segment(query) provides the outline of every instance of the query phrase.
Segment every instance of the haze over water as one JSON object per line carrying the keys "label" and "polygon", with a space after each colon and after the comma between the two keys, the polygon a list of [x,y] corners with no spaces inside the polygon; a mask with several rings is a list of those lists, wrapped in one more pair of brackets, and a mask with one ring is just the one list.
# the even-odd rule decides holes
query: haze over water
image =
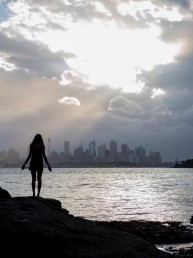
{"label": "haze over water", "polygon": [[[126,221],[131,219],[164,221],[174,220],[189,223],[190,218],[193,214],[193,169],[159,168],[57,168],[53,168],[53,172],[49,172],[46,168],[43,175],[43,180],[41,196],[45,198],[54,198],[61,201],[63,208],[67,209],[71,214],[93,220],[122,220]],[[31,183],[31,176],[29,170],[11,169],[5,169],[0,169],[1,187],[9,191],[12,197],[21,196],[32,196]]]}

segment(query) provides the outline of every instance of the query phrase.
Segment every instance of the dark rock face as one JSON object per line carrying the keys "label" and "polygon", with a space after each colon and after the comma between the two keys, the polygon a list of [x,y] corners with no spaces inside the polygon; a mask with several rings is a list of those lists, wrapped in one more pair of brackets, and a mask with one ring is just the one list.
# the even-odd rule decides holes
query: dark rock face
{"label": "dark rock face", "polygon": [[95,222],[101,225],[105,225],[128,232],[132,233],[146,240],[151,243],[159,245],[160,244],[189,243],[193,242],[193,230],[189,229],[184,225],[180,222],[171,221],[165,222],[153,221],[135,220],[132,220],[128,221],[112,221],[108,222],[104,221],[97,221]]}
{"label": "dark rock face", "polygon": [[6,199],[11,198],[11,196],[8,191],[3,189],[0,187],[0,199]]}
{"label": "dark rock face", "polygon": [[156,258],[163,258],[172,257],[171,255],[159,250],[152,244],[130,233],[104,225],[100,225],[92,221],[87,220],[70,215],[67,210],[61,208],[61,204],[58,200],[41,198],[35,199],[28,197],[14,197],[0,200],[0,235],[1,253],[5,252],[6,257],[16,256],[21,257],[28,256],[33,257],[47,256],[71,258],[73,257],[82,258]]}

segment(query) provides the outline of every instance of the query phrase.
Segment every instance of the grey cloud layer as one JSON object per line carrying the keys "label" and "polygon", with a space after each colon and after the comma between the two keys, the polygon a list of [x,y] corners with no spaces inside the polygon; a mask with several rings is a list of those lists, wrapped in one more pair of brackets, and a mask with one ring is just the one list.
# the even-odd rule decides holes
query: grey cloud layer
{"label": "grey cloud layer", "polygon": [[[121,143],[128,143],[131,148],[138,145],[161,152],[165,160],[172,160],[176,158],[186,158],[192,155],[193,124],[192,120],[193,112],[193,89],[192,85],[193,79],[193,46],[192,19],[173,22],[163,19],[156,20],[150,15],[138,13],[137,19],[130,15],[122,16],[117,9],[118,3],[127,3],[131,1],[99,1],[106,9],[110,15],[97,11],[93,1],[83,1],[84,6],[80,4],[70,5],[66,4],[62,1],[37,1],[27,0],[23,2],[30,4],[30,12],[38,12],[40,16],[46,14],[42,7],[56,15],[69,15],[73,21],[98,19],[109,21],[113,20],[127,29],[146,26],[153,22],[160,26],[162,32],[160,37],[163,41],[172,43],[183,42],[181,50],[173,63],[155,66],[151,71],[143,71],[137,78],[146,84],[141,93],[126,93],[118,89],[114,89],[109,86],[103,85],[97,87],[86,82],[84,77],[74,71],[70,71],[67,60],[69,58],[77,58],[73,53],[59,52],[53,53],[44,45],[39,42],[23,38],[20,28],[30,29],[30,25],[22,24],[17,21],[18,35],[11,26],[0,32],[0,53],[5,60],[15,65],[17,69],[9,72],[1,68],[0,73],[1,79],[0,88],[1,92],[0,101],[0,137],[3,148],[13,147],[22,149],[27,144],[38,130],[46,137],[50,136],[53,141],[53,149],[62,151],[63,146],[60,142],[66,139],[74,142],[78,145],[81,138],[87,142],[95,138],[98,144],[115,139]],[[181,13],[191,13],[191,1],[169,1],[153,0],[152,2],[157,7],[167,6],[168,8],[177,7]],[[46,21],[43,28],[66,30],[65,23],[57,24],[56,19],[48,20],[49,15],[44,15]],[[158,88],[165,90],[165,94],[152,98],[153,89]],[[75,101],[76,105],[65,105],[66,96]],[[37,28],[31,25],[31,30],[37,30],[41,31],[41,27]],[[62,77],[68,82],[62,84]]]}
{"label": "grey cloud layer", "polygon": [[18,68],[26,69],[39,74],[39,75],[49,77],[51,78],[55,76],[59,77],[64,70],[69,69],[69,67],[66,63],[64,57],[65,57],[65,53],[61,51],[56,53],[51,52],[47,47],[36,42],[32,42],[23,38],[19,35],[13,37],[9,37],[4,34],[0,31],[0,51],[8,62],[14,64]]}

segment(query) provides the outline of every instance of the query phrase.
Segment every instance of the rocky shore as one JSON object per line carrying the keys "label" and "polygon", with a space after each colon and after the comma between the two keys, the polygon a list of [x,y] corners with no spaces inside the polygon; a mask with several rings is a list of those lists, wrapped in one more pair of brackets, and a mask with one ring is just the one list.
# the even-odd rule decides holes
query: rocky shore
{"label": "rocky shore", "polygon": [[189,253],[172,254],[159,250],[155,245],[160,243],[187,242],[193,242],[193,237],[192,232],[178,222],[166,223],[138,221],[120,222],[106,222],[92,221],[70,215],[68,211],[62,208],[60,201],[54,199],[25,197],[11,197],[5,190],[2,195],[0,193],[0,233],[1,253],[4,253],[8,257],[12,255],[20,257],[33,256],[43,256],[47,255],[57,257],[76,258],[109,258],[113,257],[118,258],[153,258],[182,257],[193,257],[193,256],[181,256]]}
{"label": "rocky shore", "polygon": [[138,236],[146,240],[151,243],[155,244],[158,247],[174,255],[174,257],[183,258],[193,258],[193,231],[192,227],[187,226],[180,222],[170,221],[162,222],[154,221],[132,220],[127,222],[119,221],[112,221],[108,222],[104,221],[96,222],[102,225],[106,225],[124,231],[129,232]]}

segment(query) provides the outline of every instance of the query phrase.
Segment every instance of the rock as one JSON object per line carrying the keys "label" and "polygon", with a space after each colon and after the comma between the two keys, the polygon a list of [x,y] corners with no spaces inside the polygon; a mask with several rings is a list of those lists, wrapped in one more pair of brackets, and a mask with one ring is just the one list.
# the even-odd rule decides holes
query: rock
{"label": "rock", "polygon": [[183,223],[176,221],[167,221],[163,222],[155,221],[135,220],[132,220],[128,221],[96,221],[96,223],[109,226],[118,229],[128,232],[132,233],[152,243],[157,245],[162,244],[184,243],[188,243],[193,242],[193,231],[188,226],[183,224]]}
{"label": "rock", "polygon": [[0,199],[6,199],[11,198],[11,196],[8,191],[3,189],[0,187]]}
{"label": "rock", "polygon": [[22,257],[31,256],[48,256],[71,258],[109,258],[113,257],[118,258],[161,258],[174,257],[169,254],[157,249],[155,245],[146,241],[139,237],[127,232],[104,225],[100,225],[92,221],[70,215],[69,212],[61,207],[61,203],[57,200],[44,198],[34,199],[30,197],[14,197],[7,199],[2,199],[0,203],[0,233],[1,253],[5,252],[6,256]]}

